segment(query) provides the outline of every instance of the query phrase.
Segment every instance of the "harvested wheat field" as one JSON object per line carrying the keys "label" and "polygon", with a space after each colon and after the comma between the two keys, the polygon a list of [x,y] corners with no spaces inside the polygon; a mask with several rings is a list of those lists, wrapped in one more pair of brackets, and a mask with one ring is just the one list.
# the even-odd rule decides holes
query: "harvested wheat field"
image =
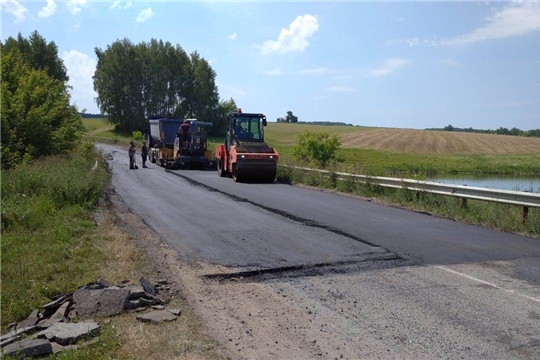
{"label": "harvested wheat field", "polygon": [[357,148],[365,148],[417,154],[471,155],[531,154],[540,154],[540,138],[487,134],[423,130],[380,128],[340,135],[344,147]]}

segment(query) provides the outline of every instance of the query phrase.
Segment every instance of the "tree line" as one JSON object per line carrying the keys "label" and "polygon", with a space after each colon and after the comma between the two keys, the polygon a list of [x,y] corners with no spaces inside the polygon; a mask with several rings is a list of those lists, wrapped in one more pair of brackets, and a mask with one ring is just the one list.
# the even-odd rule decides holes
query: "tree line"
{"label": "tree line", "polygon": [[152,116],[172,116],[180,118],[193,118],[214,123],[214,130],[223,134],[226,124],[226,113],[236,109],[235,101],[231,99],[224,101],[220,100],[215,80],[216,74],[208,62],[195,51],[188,55],[179,44],[174,46],[169,42],[153,39],[149,42],[134,44],[126,38],[114,42],[105,49],[95,48],[98,63],[94,77],[94,89],[98,95],[96,100],[101,113],[118,129],[123,131],[144,130],[147,125],[147,119]]}
{"label": "tree line", "polygon": [[493,130],[489,129],[485,130],[484,129],[464,128],[453,127],[451,124],[443,128],[428,128],[425,130],[446,131],[462,132],[479,133],[493,134],[506,135],[516,136],[535,137],[540,137],[540,129],[522,130],[515,127],[510,129],[503,127]]}
{"label": "tree line", "polygon": [[1,168],[7,169],[22,163],[31,161],[42,156],[65,153],[75,148],[80,143],[80,135],[83,129],[82,120],[75,106],[70,105],[70,98],[67,71],[59,55],[55,42],[48,42],[36,30],[26,39],[20,34],[15,38],[10,37],[5,42],[0,44],[2,85],[1,90]]}

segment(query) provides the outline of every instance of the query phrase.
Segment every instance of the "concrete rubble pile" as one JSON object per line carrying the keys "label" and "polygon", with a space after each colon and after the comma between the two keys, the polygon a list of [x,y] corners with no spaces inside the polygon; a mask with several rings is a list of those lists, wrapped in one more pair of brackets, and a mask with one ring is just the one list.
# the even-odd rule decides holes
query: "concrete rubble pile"
{"label": "concrete rubble pile", "polygon": [[163,293],[171,295],[175,292],[168,284],[168,280],[160,280],[153,286],[145,279],[140,277],[140,285],[111,285],[102,280],[80,287],[74,292],[55,296],[50,303],[43,305],[42,309],[33,311],[28,318],[20,322],[9,325],[10,331],[0,337],[0,345],[4,356],[12,356],[20,359],[43,356],[66,350],[75,350],[79,347],[88,345],[97,339],[90,340],[100,333],[100,326],[95,320],[118,315],[125,311],[140,312],[136,320],[158,324],[162,322],[176,320],[180,314],[180,309],[169,309],[165,307],[166,301],[158,294]]}

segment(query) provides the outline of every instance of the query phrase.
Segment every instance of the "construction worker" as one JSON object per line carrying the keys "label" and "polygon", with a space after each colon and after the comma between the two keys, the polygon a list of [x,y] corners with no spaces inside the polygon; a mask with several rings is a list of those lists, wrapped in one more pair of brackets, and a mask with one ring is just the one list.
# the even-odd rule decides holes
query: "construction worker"
{"label": "construction worker", "polygon": [[142,162],[143,168],[147,168],[146,164],[148,153],[148,149],[146,145],[146,141],[143,141],[142,144],[141,148],[141,152]]}
{"label": "construction worker", "polygon": [[189,120],[184,120],[182,124],[180,125],[180,129],[182,133],[182,138],[183,148],[187,148],[188,146],[189,139],[189,135],[188,133],[190,129],[190,125],[188,121]]}
{"label": "construction worker", "polygon": [[128,151],[130,163],[130,169],[136,169],[135,158],[136,149],[135,151],[135,145],[133,141],[132,142],[131,140],[129,149]]}

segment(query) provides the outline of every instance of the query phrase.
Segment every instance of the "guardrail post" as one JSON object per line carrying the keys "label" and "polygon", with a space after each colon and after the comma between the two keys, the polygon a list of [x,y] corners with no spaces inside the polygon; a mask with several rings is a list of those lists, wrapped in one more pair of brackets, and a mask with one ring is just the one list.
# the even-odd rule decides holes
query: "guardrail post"
{"label": "guardrail post", "polygon": [[463,208],[467,208],[467,203],[468,205],[467,200],[467,198],[462,198],[462,200],[461,207]]}
{"label": "guardrail post", "polygon": [[529,208],[526,206],[525,205],[522,209],[522,223],[525,223],[527,221],[528,217],[528,212]]}

